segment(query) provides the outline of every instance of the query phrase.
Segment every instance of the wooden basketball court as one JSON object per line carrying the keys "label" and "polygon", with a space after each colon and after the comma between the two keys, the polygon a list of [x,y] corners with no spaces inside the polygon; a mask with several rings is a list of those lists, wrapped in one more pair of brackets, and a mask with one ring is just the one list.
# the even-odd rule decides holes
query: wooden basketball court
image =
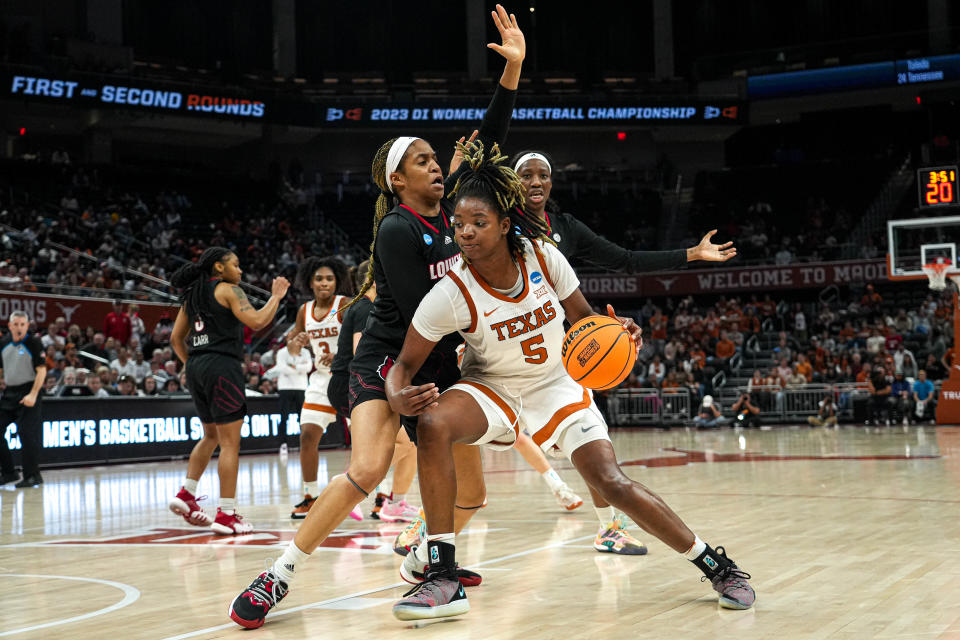
{"label": "wooden basketball court", "polygon": [[[407,590],[398,573],[400,558],[389,550],[399,526],[372,520],[346,522],[299,572],[289,594],[259,631],[244,631],[226,617],[230,602],[289,540],[297,527],[289,518],[301,477],[296,454],[241,457],[238,495],[241,513],[257,526],[257,533],[235,538],[218,537],[187,525],[165,508],[184,476],[185,461],[45,471],[46,485],[30,490],[0,489],[0,569],[5,597],[0,613],[0,636],[22,639],[257,638],[600,638],[960,638],[960,428],[899,427],[823,429],[780,427],[763,431],[615,430],[613,441],[628,474],[658,492],[706,542],[721,546],[752,576],[758,602],[752,611],[719,610],[714,593],[691,564],[642,531],[632,530],[651,550],[646,557],[624,557],[598,553],[590,546],[599,526],[589,503],[571,513],[561,511],[541,479],[514,453],[485,453],[489,501],[457,543],[461,563],[482,573],[485,583],[468,591],[472,609],[466,616],[415,625],[394,620],[389,606]],[[349,452],[321,454],[321,481],[343,471]],[[566,461],[556,461],[559,473],[586,498],[585,486]],[[217,495],[212,466],[201,482],[199,494]]]}

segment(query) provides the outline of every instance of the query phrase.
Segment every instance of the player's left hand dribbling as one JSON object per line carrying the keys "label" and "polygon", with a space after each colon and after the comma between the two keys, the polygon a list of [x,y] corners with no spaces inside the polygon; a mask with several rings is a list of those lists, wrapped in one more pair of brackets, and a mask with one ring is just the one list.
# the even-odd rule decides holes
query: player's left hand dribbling
{"label": "player's left hand dribbling", "polygon": [[631,318],[620,317],[616,315],[612,305],[607,304],[607,314],[621,323],[625,329],[629,332],[636,346],[637,353],[642,349],[643,342],[642,337],[642,328],[637,325],[635,321]]}
{"label": "player's left hand dribbling", "polygon": [[412,385],[406,386],[397,394],[392,397],[390,403],[394,410],[403,415],[413,416],[421,414],[429,408],[437,406],[436,400],[439,396],[439,391],[434,383],[428,383],[428,384],[416,386]]}

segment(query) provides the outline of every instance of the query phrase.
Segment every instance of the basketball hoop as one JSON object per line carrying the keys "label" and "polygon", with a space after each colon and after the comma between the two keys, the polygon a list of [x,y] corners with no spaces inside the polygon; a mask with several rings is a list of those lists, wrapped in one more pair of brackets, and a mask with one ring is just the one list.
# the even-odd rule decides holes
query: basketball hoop
{"label": "basketball hoop", "polygon": [[929,288],[933,290],[941,291],[946,288],[946,274],[951,265],[951,260],[939,257],[932,263],[923,265],[922,269],[929,279]]}

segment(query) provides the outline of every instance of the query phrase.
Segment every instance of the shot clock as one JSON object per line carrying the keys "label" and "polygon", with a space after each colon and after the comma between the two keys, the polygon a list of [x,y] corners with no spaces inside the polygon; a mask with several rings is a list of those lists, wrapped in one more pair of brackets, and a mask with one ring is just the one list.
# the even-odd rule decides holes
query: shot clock
{"label": "shot clock", "polygon": [[919,208],[947,206],[954,206],[960,203],[958,199],[957,181],[958,173],[957,166],[925,168],[918,170]]}

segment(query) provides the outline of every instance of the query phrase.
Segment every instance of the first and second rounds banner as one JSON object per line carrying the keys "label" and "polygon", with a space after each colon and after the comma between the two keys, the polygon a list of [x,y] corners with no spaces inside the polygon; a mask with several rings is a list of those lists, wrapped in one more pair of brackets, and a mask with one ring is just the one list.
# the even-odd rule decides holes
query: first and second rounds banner
{"label": "first and second rounds banner", "polygon": [[[481,121],[488,103],[489,97],[436,98],[404,104],[382,99],[344,97],[316,102],[287,96],[280,97],[269,91],[245,90],[233,87],[163,84],[92,75],[63,76],[8,72],[0,75],[0,100],[35,101],[75,106],[79,108],[108,108],[236,121],[254,121],[337,129],[404,126],[410,123],[426,126],[458,126]],[[745,104],[729,100],[692,99],[598,100],[576,97],[546,104],[542,98],[520,95],[512,117],[514,126],[537,125],[593,126],[728,125],[746,124]]]}

